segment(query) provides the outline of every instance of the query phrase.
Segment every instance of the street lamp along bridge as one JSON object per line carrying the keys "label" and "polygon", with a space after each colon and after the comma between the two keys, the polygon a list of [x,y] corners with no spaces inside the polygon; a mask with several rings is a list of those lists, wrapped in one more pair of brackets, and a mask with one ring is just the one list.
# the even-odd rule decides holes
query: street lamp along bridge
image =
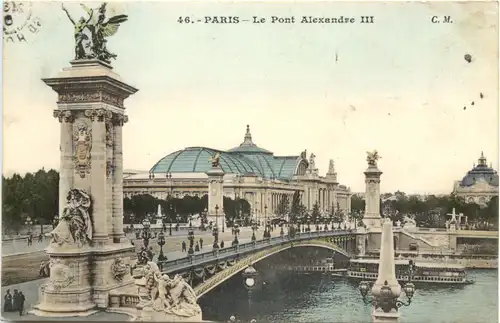
{"label": "street lamp along bridge", "polygon": [[163,268],[163,272],[169,274],[180,274],[187,280],[194,289],[198,298],[203,296],[211,290],[247,267],[265,258],[288,249],[298,247],[315,247],[333,250],[342,255],[349,257],[355,253],[356,245],[356,233],[349,230],[344,231],[325,231],[301,233],[296,233],[294,238],[283,236],[249,242],[222,249],[217,249],[174,260],[158,262],[159,267]]}

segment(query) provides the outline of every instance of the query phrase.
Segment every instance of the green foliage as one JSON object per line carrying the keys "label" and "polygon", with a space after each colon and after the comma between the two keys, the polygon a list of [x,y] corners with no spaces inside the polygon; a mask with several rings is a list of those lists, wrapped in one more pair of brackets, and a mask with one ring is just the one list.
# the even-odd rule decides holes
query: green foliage
{"label": "green foliage", "polygon": [[290,203],[287,195],[284,195],[279,202],[278,206],[277,207],[277,214],[281,216],[283,216],[287,215],[290,211]]}
{"label": "green foliage", "polygon": [[34,224],[50,224],[58,212],[58,193],[59,175],[57,171],[53,170],[46,171],[43,168],[35,173],[28,173],[23,177],[17,173],[8,178],[2,177],[2,187],[3,191],[2,202],[3,206],[2,213],[2,224],[5,232],[18,232],[21,227],[28,216],[33,220]]}
{"label": "green foliage", "polygon": [[351,198],[351,210],[353,211],[357,211],[364,212],[365,206],[365,200],[360,197],[356,195],[352,195]]}
{"label": "green foliage", "polygon": [[[159,204],[161,205],[162,211],[166,216],[166,222],[178,222],[187,223],[190,215],[201,214],[208,208],[208,196],[206,195],[200,198],[197,196],[185,196],[182,198],[174,198],[169,196],[166,200],[156,198],[148,194],[135,195],[130,198],[124,198],[124,223],[131,223],[133,214],[133,219],[135,223],[140,223],[150,214],[155,215]],[[233,200],[227,197],[223,197],[223,207],[219,211],[221,216],[224,211],[226,215],[226,225],[231,226],[236,222],[241,221],[245,226],[249,221],[251,208],[249,202],[244,199],[239,199]]]}
{"label": "green foliage", "polygon": [[319,220],[321,216],[320,208],[318,202],[317,202],[313,205],[313,209],[311,215],[311,219],[313,223],[318,223]]}
{"label": "green foliage", "polygon": [[302,204],[301,200],[300,193],[299,191],[295,191],[292,200],[292,204],[290,209],[290,213],[289,220],[292,223],[296,223],[298,219],[300,219],[304,216],[306,209],[306,207]]}
{"label": "green foliage", "polygon": [[[403,221],[403,217],[410,214],[414,215],[418,226],[427,227],[445,227],[445,222],[450,219],[449,214],[455,209],[456,214],[462,213],[467,217],[470,224],[483,222],[490,225],[498,226],[498,196],[492,198],[486,207],[481,207],[475,203],[466,203],[465,199],[452,194],[438,197],[434,195],[429,195],[422,199],[414,195],[410,195],[400,192],[393,194],[386,194],[382,196],[386,199],[393,197],[380,205],[382,209],[388,205],[399,212],[393,219],[395,221]],[[354,202],[354,195],[350,202]]]}

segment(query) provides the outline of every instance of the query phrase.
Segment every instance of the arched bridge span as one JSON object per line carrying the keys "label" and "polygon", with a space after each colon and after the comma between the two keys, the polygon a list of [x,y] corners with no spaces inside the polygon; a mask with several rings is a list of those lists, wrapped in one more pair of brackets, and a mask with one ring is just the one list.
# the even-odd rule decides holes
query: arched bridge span
{"label": "arched bridge span", "polygon": [[[199,299],[224,282],[242,271],[247,267],[275,254],[279,253],[291,248],[302,247],[315,247],[328,249],[339,253],[349,258],[350,254],[331,241],[328,241],[324,239],[315,239],[313,240],[306,240],[295,242],[287,242],[277,246],[262,250],[235,261],[228,261],[220,272],[216,272],[216,267],[204,270],[209,272],[213,271],[213,275],[207,279],[202,279],[202,281],[194,287],[195,293]],[[197,275],[196,271],[194,274]]]}

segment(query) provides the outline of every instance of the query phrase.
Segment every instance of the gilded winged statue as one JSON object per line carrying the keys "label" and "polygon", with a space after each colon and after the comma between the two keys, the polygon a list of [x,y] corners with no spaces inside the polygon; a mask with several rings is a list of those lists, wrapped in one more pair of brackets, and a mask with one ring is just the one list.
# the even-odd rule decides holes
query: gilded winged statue
{"label": "gilded winged statue", "polygon": [[376,166],[377,164],[377,159],[378,161],[381,157],[376,150],[375,150],[371,152],[367,152],[367,161],[370,166]]}
{"label": "gilded winged statue", "polygon": [[68,17],[75,27],[75,60],[92,59],[98,59],[109,63],[111,59],[116,59],[117,55],[112,53],[107,50],[107,38],[116,34],[121,23],[126,22],[129,16],[121,14],[108,18],[106,17],[107,3],[103,3],[98,9],[92,9],[83,4],[80,5],[88,15],[88,18],[81,17],[77,24],[62,3],[62,8],[66,13]]}

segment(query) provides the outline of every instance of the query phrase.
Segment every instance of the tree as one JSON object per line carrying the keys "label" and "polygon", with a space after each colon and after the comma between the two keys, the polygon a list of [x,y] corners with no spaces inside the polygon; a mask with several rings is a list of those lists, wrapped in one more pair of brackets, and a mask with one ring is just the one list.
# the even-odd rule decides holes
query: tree
{"label": "tree", "polygon": [[290,209],[290,213],[289,220],[292,223],[296,223],[298,219],[302,217],[303,215],[303,209],[301,200],[300,193],[299,191],[295,191],[293,196],[292,199],[292,204]]}
{"label": "tree", "polygon": [[311,219],[313,223],[317,224],[319,219],[320,219],[321,215],[319,205],[317,201],[313,206],[313,209],[311,215]]}
{"label": "tree", "polygon": [[364,212],[365,208],[365,200],[360,197],[356,195],[352,195],[351,198],[351,210],[353,211],[357,211]]}
{"label": "tree", "polygon": [[284,195],[279,202],[278,206],[277,207],[277,214],[281,216],[284,216],[290,213],[290,205],[289,200],[287,195]]}
{"label": "tree", "polygon": [[59,211],[58,189],[59,179],[58,173],[54,170],[49,170],[47,173],[43,168],[35,173],[28,173],[23,177],[18,174],[14,174],[9,178],[2,177],[2,181],[3,194],[2,198],[3,210],[2,222],[4,226],[4,232],[13,231],[18,232],[23,225],[25,220],[29,216],[35,224],[44,224],[51,223],[54,217]]}

